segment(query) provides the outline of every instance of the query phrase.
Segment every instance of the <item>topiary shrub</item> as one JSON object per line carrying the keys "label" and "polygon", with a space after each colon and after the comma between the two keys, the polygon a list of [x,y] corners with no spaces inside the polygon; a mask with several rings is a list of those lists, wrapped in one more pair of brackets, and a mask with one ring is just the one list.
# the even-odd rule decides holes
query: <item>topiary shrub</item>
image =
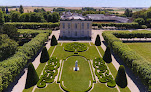
{"label": "topiary shrub", "polygon": [[110,49],[111,48],[107,47],[105,53],[103,57],[103,60],[107,63],[111,63],[112,61]]}
{"label": "topiary shrub", "polygon": [[28,71],[26,80],[25,89],[27,89],[35,85],[36,85],[39,80],[39,78],[37,72],[36,72],[34,67],[32,63],[29,63],[28,67]]}
{"label": "topiary shrub", "polygon": [[46,47],[44,47],[41,54],[40,61],[42,63],[47,62],[49,59],[49,55],[47,50]]}
{"label": "topiary shrub", "polygon": [[100,36],[98,34],[95,41],[95,45],[98,46],[102,45],[101,44]]}
{"label": "topiary shrub", "polygon": [[127,79],[125,71],[125,67],[122,65],[120,65],[118,72],[116,76],[115,83],[116,81],[116,84],[122,88],[125,88],[127,85]]}
{"label": "topiary shrub", "polygon": [[58,43],[55,36],[53,34],[50,45],[53,46],[57,45]]}

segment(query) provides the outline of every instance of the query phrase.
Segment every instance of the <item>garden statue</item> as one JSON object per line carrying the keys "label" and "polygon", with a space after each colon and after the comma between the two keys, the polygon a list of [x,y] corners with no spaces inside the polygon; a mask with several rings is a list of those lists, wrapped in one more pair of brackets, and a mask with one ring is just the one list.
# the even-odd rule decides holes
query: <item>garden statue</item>
{"label": "garden statue", "polygon": [[78,61],[76,60],[75,64],[74,71],[78,71],[79,69],[78,65]]}

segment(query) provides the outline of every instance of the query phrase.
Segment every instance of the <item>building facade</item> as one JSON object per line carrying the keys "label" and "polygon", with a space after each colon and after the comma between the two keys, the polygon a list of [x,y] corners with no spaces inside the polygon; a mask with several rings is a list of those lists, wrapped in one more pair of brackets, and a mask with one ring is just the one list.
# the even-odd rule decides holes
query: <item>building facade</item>
{"label": "building facade", "polygon": [[77,15],[74,15],[70,16],[62,16],[60,22],[60,38],[91,38],[92,30],[92,20],[86,17],[81,16]]}

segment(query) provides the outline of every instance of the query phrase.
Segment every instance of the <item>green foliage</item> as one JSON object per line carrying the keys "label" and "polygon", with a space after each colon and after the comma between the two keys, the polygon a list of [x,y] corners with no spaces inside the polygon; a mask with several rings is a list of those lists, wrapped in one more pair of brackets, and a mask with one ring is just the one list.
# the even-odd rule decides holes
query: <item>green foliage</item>
{"label": "green foliage", "polygon": [[7,88],[7,86],[11,83],[9,82],[13,82],[17,75],[20,73],[27,63],[27,62],[30,58],[31,60],[33,56],[36,55],[40,48],[44,45],[45,41],[47,41],[48,37],[48,33],[42,33],[38,35],[29,42],[24,44],[21,48],[19,48],[17,52],[11,57],[6,60],[5,60],[1,62],[0,63],[0,79],[2,79],[2,84],[0,84],[0,91],[2,91],[2,90]]}
{"label": "green foliage", "polygon": [[14,54],[17,49],[18,45],[16,41],[15,43],[15,41],[10,39],[6,34],[1,34],[0,37],[0,61],[1,61],[9,57]]}
{"label": "green foliage", "polygon": [[126,9],[124,13],[125,16],[126,14],[126,17],[132,17],[132,13],[133,15],[132,10]]}
{"label": "green foliage", "polygon": [[6,22],[10,22],[11,16],[7,14],[4,15],[5,21]]}
{"label": "green foliage", "polygon": [[20,13],[18,12],[12,12],[11,15],[11,21],[14,22],[19,22]]}
{"label": "green foliage", "polygon": [[21,6],[20,4],[19,11],[21,14],[25,12],[24,11],[22,4]]}
{"label": "green foliage", "polygon": [[3,25],[14,25],[16,28],[21,29],[32,29],[45,28],[54,28],[59,27],[59,23],[28,23],[22,22],[24,23],[20,22],[22,23],[18,22],[15,22],[17,23],[6,23]]}
{"label": "green foliage", "polygon": [[49,59],[49,55],[46,47],[44,47],[41,54],[40,61],[42,63],[47,62]]}
{"label": "green foliage", "polygon": [[120,65],[117,75],[116,74],[116,79],[115,80],[117,85],[121,87],[121,88],[125,88],[127,85],[127,79],[125,71],[125,67],[122,65]]}
{"label": "green foliage", "polygon": [[60,18],[59,14],[57,12],[53,12],[52,15],[52,21],[53,23],[58,22],[59,22]]}
{"label": "green foliage", "polygon": [[28,13],[22,13],[20,16],[20,21],[23,22],[30,22],[30,14]]}
{"label": "green foliage", "polygon": [[3,11],[0,10],[0,25],[2,25],[5,21]]}
{"label": "green foliage", "polygon": [[107,46],[105,53],[103,57],[103,60],[107,63],[111,63],[112,61],[110,48],[108,47]]}
{"label": "green foliage", "polygon": [[113,79],[112,75],[109,75],[109,69],[108,71],[106,64],[105,66],[105,61],[101,58],[99,57],[93,60],[93,66],[95,69],[95,73],[101,83],[107,83],[107,86],[110,87],[115,87],[116,85],[115,81]]}
{"label": "green foliage", "polygon": [[138,18],[133,21],[137,22],[140,26],[141,25],[145,24],[145,20],[142,18]]}
{"label": "green foliage", "polygon": [[55,36],[53,34],[50,45],[53,46],[57,45],[58,43]]}
{"label": "green foliage", "polygon": [[120,29],[135,29],[140,27],[138,23],[93,23],[92,26],[105,27],[116,27]]}
{"label": "green foliage", "polygon": [[27,89],[35,85],[36,85],[39,80],[39,78],[37,73],[32,63],[29,63],[28,67],[28,71],[26,80],[25,89]]}
{"label": "green foliage", "polygon": [[[124,44],[117,38],[115,37],[128,38],[135,38],[133,37],[142,38],[150,38],[151,36],[151,32],[149,31],[140,31],[128,32],[122,31],[114,32],[116,31],[112,32],[111,31],[107,32],[103,32],[103,36],[105,40],[110,46],[115,54],[117,54],[120,58],[121,59],[123,60],[126,65],[130,67],[134,74],[137,74],[145,85],[149,86],[148,82],[149,82],[150,79],[151,81],[151,72],[150,67],[151,69],[151,63],[150,63],[145,59],[141,56],[131,49],[125,44]],[[114,40],[114,39],[118,39],[119,40]]]}
{"label": "green foliage", "polygon": [[46,83],[50,83],[54,82],[55,75],[56,77],[58,73],[58,70],[57,70],[60,66],[59,60],[57,58],[53,57],[52,56],[48,62],[48,65],[46,65],[44,71],[43,70],[43,75],[41,75],[40,79],[37,84],[38,89],[39,88],[42,88],[46,86]]}
{"label": "green foliage", "polygon": [[95,41],[95,45],[98,46],[102,45],[101,44],[100,36],[98,34]]}
{"label": "green foliage", "polygon": [[64,49],[65,51],[74,52],[82,52],[87,50],[87,46],[84,44],[75,42],[73,43],[69,43],[66,45],[65,45]]}
{"label": "green foliage", "polygon": [[2,30],[1,28],[0,33],[5,34],[6,34],[12,39],[18,38],[19,34],[17,31],[17,28],[15,26],[11,25],[3,25]]}

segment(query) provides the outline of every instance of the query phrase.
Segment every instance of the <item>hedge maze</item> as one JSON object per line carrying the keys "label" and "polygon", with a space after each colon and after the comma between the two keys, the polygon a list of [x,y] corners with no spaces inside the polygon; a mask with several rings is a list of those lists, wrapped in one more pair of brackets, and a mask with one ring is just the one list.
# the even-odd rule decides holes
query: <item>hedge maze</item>
{"label": "hedge maze", "polygon": [[58,68],[60,67],[60,63],[58,62],[60,62],[57,58],[53,57],[51,57],[49,61],[48,62],[48,63],[45,67],[43,73],[43,75],[41,75],[39,80],[37,84],[37,87],[40,88],[44,88],[46,85],[46,83],[50,83],[54,82],[55,75],[56,77],[58,73]]}
{"label": "hedge maze", "polygon": [[99,57],[93,60],[93,66],[95,69],[95,73],[101,83],[107,83],[107,86],[110,87],[115,87],[116,85],[116,83],[113,78],[112,75],[109,74],[109,71],[106,65],[104,60],[101,58]]}

